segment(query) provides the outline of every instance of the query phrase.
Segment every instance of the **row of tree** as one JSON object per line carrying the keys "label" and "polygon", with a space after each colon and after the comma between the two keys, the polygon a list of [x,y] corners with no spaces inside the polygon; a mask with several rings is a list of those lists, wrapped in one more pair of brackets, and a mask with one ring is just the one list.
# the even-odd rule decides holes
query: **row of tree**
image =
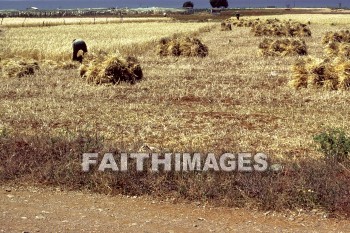
{"label": "row of tree", "polygon": [[[209,1],[212,7],[215,8],[227,8],[228,6],[228,1],[226,0],[211,0]],[[193,8],[194,6],[193,2],[191,1],[186,1],[183,5],[184,8]]]}

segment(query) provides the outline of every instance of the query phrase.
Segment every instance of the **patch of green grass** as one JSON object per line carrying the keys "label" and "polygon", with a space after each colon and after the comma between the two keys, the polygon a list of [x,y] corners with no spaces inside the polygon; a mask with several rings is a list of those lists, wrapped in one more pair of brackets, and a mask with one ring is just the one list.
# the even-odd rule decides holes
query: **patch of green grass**
{"label": "patch of green grass", "polygon": [[350,137],[346,135],[346,133],[341,129],[329,129],[319,134],[314,137],[314,141],[319,144],[319,149],[324,155],[327,160],[332,161],[339,162],[343,162],[348,159],[349,159],[350,149]]}

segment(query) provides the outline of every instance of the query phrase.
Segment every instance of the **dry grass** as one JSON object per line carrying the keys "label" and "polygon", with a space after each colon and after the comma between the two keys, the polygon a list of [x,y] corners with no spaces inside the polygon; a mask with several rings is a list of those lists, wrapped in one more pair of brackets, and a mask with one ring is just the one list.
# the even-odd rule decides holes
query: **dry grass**
{"label": "dry grass", "polygon": [[307,55],[307,48],[306,44],[304,40],[296,39],[287,39],[289,38],[281,39],[273,39],[265,38],[259,45],[259,53],[264,56],[288,56],[303,55]]}
{"label": "dry grass", "polygon": [[[350,133],[350,110],[348,106],[350,91],[326,91],[312,88],[292,89],[287,85],[291,75],[290,67],[295,61],[295,57],[258,57],[255,49],[262,38],[252,37],[249,28],[237,28],[229,33],[221,33],[219,26],[210,32],[196,35],[211,51],[205,59],[194,57],[159,57],[155,47],[144,47],[143,42],[171,35],[176,32],[195,31],[208,24],[147,23],[134,25],[130,23],[126,29],[123,25],[93,25],[83,28],[68,26],[64,27],[9,29],[1,43],[1,57],[18,53],[22,56],[32,57],[34,48],[44,52],[45,56],[60,59],[71,55],[70,38],[80,37],[85,39],[92,51],[114,51],[122,45],[138,44],[140,49],[135,52],[130,45],[123,49],[128,53],[129,48],[139,59],[145,79],[136,85],[121,84],[112,86],[90,85],[80,78],[76,70],[50,69],[44,68],[30,79],[3,79],[0,88],[0,150],[1,156],[0,167],[2,180],[21,180],[74,188],[84,188],[106,193],[145,194],[175,197],[234,206],[258,206],[266,209],[303,208],[325,208],[331,211],[350,211],[349,177],[341,167],[327,165],[320,159],[322,155],[315,148],[313,137],[324,128],[341,128]],[[97,172],[81,175],[79,165],[82,152],[122,151],[136,152],[144,143],[163,151],[216,153],[245,151],[266,153],[272,162],[282,164],[287,168],[281,173],[238,174],[224,173],[155,174],[145,173],[101,174]],[[342,29],[342,26],[329,26],[329,14],[310,26],[314,36],[305,38],[309,54],[320,58],[324,52],[320,42],[326,31]],[[342,76],[345,81],[348,70],[347,63],[334,67],[344,71]],[[288,16],[297,21],[305,15]],[[18,161],[24,161],[19,168]],[[46,44],[56,44],[49,48]]]}
{"label": "dry grass", "polygon": [[[44,134],[40,137],[13,137],[9,136],[0,138],[0,150],[3,154],[0,166],[0,180],[5,182],[13,180],[24,183],[30,183],[60,186],[66,189],[79,190],[89,189],[90,191],[112,195],[121,194],[134,196],[147,195],[164,199],[170,198],[176,202],[186,200],[199,202],[205,206],[218,205],[229,207],[242,207],[275,211],[288,209],[301,211],[314,210],[321,207],[330,212],[336,211],[336,215],[349,213],[350,204],[348,194],[350,183],[350,176],[345,174],[343,168],[335,164],[329,164],[313,159],[308,159],[285,165],[284,173],[266,172],[267,173],[212,172],[199,173],[195,172],[165,172],[154,173],[147,171],[137,173],[135,161],[129,161],[130,171],[117,173],[109,172],[101,173],[95,167],[90,173],[82,173],[79,161],[84,151],[113,151],[115,147],[106,147],[106,142],[102,137],[82,134],[69,136],[53,137]],[[11,162],[16,155],[16,160],[21,161],[20,165]],[[150,166],[148,160],[145,166]],[[117,165],[121,161],[117,159]]]}

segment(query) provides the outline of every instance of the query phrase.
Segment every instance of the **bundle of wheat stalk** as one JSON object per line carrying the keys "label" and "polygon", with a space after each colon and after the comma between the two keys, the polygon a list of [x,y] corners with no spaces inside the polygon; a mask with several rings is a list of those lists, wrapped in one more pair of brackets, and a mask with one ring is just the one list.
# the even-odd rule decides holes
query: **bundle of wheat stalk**
{"label": "bundle of wheat stalk", "polygon": [[223,22],[221,24],[221,31],[231,31],[232,29],[231,23]]}
{"label": "bundle of wheat stalk", "polygon": [[232,24],[233,26],[240,27],[253,27],[253,26],[258,24],[260,23],[260,19],[259,18],[257,19],[242,19],[238,20],[235,18],[231,18],[225,21],[227,21],[227,22]]}
{"label": "bundle of wheat stalk", "polygon": [[278,36],[283,37],[281,36],[288,37],[309,37],[312,35],[311,31],[307,25],[298,22],[290,21],[283,21],[283,22],[271,20],[271,21],[262,22],[253,26],[251,31],[253,32],[255,36]]}
{"label": "bundle of wheat stalk", "polygon": [[80,75],[87,80],[88,83],[99,84],[118,84],[121,82],[126,82],[134,84],[139,81],[143,78],[143,73],[140,65],[137,59],[133,57],[128,57],[125,59],[118,55],[113,55],[111,56],[106,56],[102,61],[99,59],[93,60],[87,65],[82,65],[80,68]]}
{"label": "bundle of wheat stalk", "polygon": [[302,59],[298,60],[292,67],[292,73],[293,73],[290,85],[297,89],[302,87],[306,88],[308,87],[323,88],[327,90],[350,90],[350,60],[338,59],[333,60],[325,59],[325,60],[309,57]]}
{"label": "bundle of wheat stalk", "polygon": [[174,36],[173,38],[162,38],[159,42],[157,49],[160,56],[181,56],[196,57],[194,56],[201,57],[206,57],[208,54],[208,49],[200,40],[196,38],[186,37],[178,37]]}
{"label": "bundle of wheat stalk", "polygon": [[303,55],[307,55],[307,47],[305,41],[300,39],[291,39],[287,38],[283,39],[271,39],[265,38],[259,45],[259,53],[264,56],[288,56]]}
{"label": "bundle of wheat stalk", "polygon": [[331,42],[327,44],[325,48],[325,53],[330,57],[342,57],[348,59],[350,59],[350,43],[332,42]]}
{"label": "bundle of wheat stalk", "polygon": [[344,60],[340,58],[341,59],[336,60],[334,67],[335,72],[338,74],[338,88],[344,90],[350,90],[350,61],[348,60]]}
{"label": "bundle of wheat stalk", "polygon": [[39,64],[37,61],[31,60],[27,61],[22,59],[9,59],[1,61],[0,66],[1,75],[2,77],[13,78],[21,78],[27,76],[33,75],[37,71],[40,69]]}
{"label": "bundle of wheat stalk", "polygon": [[324,36],[322,40],[323,44],[327,44],[333,42],[339,42],[350,43],[350,31],[348,30],[340,30],[342,31],[334,32],[327,32],[325,36]]}
{"label": "bundle of wheat stalk", "polygon": [[267,24],[274,24],[279,23],[282,21],[276,18],[273,19],[266,19],[265,22]]}

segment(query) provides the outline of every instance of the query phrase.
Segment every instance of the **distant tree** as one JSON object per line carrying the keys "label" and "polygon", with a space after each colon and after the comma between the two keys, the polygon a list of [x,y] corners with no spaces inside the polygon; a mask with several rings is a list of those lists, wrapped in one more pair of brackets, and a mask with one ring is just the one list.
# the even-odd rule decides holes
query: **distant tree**
{"label": "distant tree", "polygon": [[187,1],[183,3],[183,8],[193,8],[194,6],[193,2],[189,1]]}
{"label": "distant tree", "polygon": [[210,3],[213,8],[220,8],[222,7],[227,8],[228,6],[228,1],[226,0],[210,0]]}

